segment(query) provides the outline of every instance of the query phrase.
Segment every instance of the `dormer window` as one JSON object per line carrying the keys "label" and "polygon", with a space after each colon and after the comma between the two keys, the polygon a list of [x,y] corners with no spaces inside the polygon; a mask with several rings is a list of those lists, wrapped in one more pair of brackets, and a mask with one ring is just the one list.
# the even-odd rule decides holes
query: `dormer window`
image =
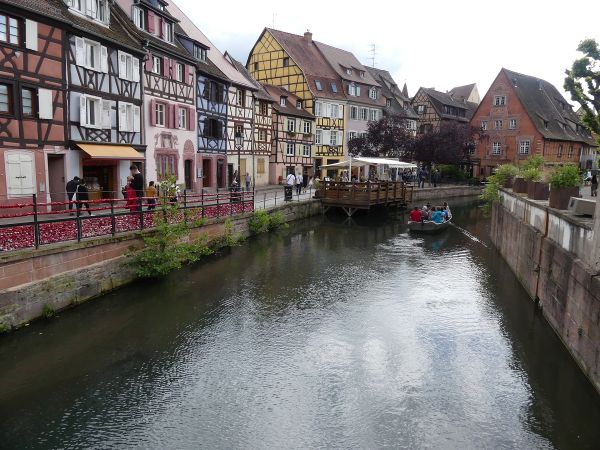
{"label": "dormer window", "polygon": [[392,102],[391,99],[386,99],[386,105],[387,107],[391,107]]}
{"label": "dormer window", "polygon": [[145,11],[141,8],[137,6],[133,6],[132,9],[132,19],[134,23],[138,28],[142,30],[146,30],[146,16]]}
{"label": "dormer window", "polygon": [[194,56],[197,60],[205,62],[207,59],[207,50],[204,48],[198,45],[194,45]]}
{"label": "dormer window", "polygon": [[164,40],[170,43],[174,43],[174,28],[173,23],[169,22],[164,22],[164,35],[163,33]]}
{"label": "dormer window", "polygon": [[335,82],[332,82],[331,85],[331,89],[333,93],[337,93],[338,92],[337,90],[337,86]]}
{"label": "dormer window", "polygon": [[283,60],[283,67],[289,67],[289,57],[284,57]]}
{"label": "dormer window", "polygon": [[371,88],[369,91],[369,97],[374,100],[377,100],[378,96],[377,90],[375,88]]}
{"label": "dormer window", "polygon": [[285,107],[287,103],[287,97],[285,96],[281,96],[280,99],[280,105]]}
{"label": "dormer window", "polygon": [[105,24],[109,24],[110,18],[109,0],[65,0],[65,3],[72,9],[84,15],[93,20],[99,21]]}
{"label": "dormer window", "polygon": [[361,78],[365,78],[365,73],[364,71],[360,71],[360,76]]}
{"label": "dormer window", "polygon": [[315,80],[315,84],[318,91],[322,91],[323,90],[322,87],[320,80]]}
{"label": "dormer window", "polygon": [[297,104],[296,105],[297,109],[302,109],[302,100],[297,100]]}
{"label": "dormer window", "polygon": [[346,72],[348,75],[352,75],[352,69],[348,68],[347,67]]}

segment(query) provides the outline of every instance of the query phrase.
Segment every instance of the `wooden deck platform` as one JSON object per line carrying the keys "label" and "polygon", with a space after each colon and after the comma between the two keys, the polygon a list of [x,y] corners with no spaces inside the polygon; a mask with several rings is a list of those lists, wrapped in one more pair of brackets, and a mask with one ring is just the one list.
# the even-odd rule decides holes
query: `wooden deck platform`
{"label": "wooden deck platform", "polygon": [[322,204],[328,209],[333,207],[342,208],[350,218],[357,210],[368,210],[373,207],[382,206],[404,206],[412,201],[413,191],[413,187],[409,186],[402,182],[371,182],[361,183],[339,182],[325,182],[323,187],[321,196]]}

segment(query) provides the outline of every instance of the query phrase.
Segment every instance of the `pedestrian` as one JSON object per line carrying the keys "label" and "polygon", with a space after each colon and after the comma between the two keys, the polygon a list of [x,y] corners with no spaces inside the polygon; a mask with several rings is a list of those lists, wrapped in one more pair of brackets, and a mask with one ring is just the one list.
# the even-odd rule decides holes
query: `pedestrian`
{"label": "pedestrian", "polygon": [[90,209],[89,200],[89,192],[84,179],[80,179],[78,185],[76,189],[75,196],[77,201],[77,205],[78,216],[81,212],[82,206],[85,206],[90,217],[93,215]]}
{"label": "pedestrian", "polygon": [[144,195],[144,178],[136,165],[132,164],[130,167],[131,175],[133,178],[132,187],[135,191],[137,199],[138,206],[137,210],[141,212],[142,206],[142,199]]}
{"label": "pedestrian", "polygon": [[[311,191],[314,185],[314,178],[312,177],[310,177],[307,184],[307,188]],[[306,189],[305,190],[306,192]]]}
{"label": "pedestrian", "polygon": [[154,181],[150,181],[148,186],[146,190],[146,196],[148,199],[148,211],[154,210],[156,205],[156,200],[158,192],[155,186],[155,182]]}
{"label": "pedestrian", "polygon": [[286,180],[286,184],[289,186],[294,186],[296,183],[296,178],[293,172],[290,172],[287,176]]}
{"label": "pedestrian", "polygon": [[421,168],[418,175],[419,185],[420,188],[424,188],[425,182],[427,178],[427,172],[425,168]]}
{"label": "pedestrian", "polygon": [[303,186],[303,176],[300,172],[296,177],[296,192],[298,196],[301,194]]}
{"label": "pedestrian", "polygon": [[439,181],[440,174],[437,168],[432,173],[432,179],[434,187],[437,187],[437,185]]}
{"label": "pedestrian", "polygon": [[76,191],[79,184],[80,179],[78,176],[74,176],[74,178],[68,182],[67,182],[66,186],[66,190],[68,201],[68,207],[71,217],[74,213],[72,212],[75,194]]}
{"label": "pedestrian", "polygon": [[597,197],[598,185],[598,180],[597,175],[598,174],[594,173],[591,178],[591,196],[596,197]]}
{"label": "pedestrian", "polygon": [[136,211],[138,206],[138,200],[136,191],[133,187],[134,177],[129,175],[127,178],[127,183],[125,187],[125,191],[126,207],[128,209],[132,212]]}
{"label": "pedestrian", "polygon": [[252,179],[248,172],[246,174],[245,179],[246,191],[250,191],[250,188]]}

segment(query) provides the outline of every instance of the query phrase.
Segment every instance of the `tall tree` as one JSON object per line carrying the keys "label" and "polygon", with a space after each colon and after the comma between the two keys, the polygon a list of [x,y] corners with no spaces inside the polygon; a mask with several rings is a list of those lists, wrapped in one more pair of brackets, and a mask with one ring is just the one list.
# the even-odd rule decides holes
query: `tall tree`
{"label": "tall tree", "polygon": [[414,142],[414,138],[411,132],[407,127],[407,122],[405,118],[397,115],[386,116],[377,121],[369,122],[366,135],[352,139],[348,143],[349,153],[353,156],[376,157],[382,157],[403,160],[411,160]]}
{"label": "tall tree", "polygon": [[483,131],[468,124],[464,124],[453,121],[442,123],[437,130],[419,135],[416,140],[414,147],[414,159],[427,165],[434,163],[441,164],[461,164],[470,161],[470,150],[474,149],[474,139],[483,137]]}
{"label": "tall tree", "polygon": [[565,90],[571,94],[571,99],[580,104],[584,112],[582,121],[594,132],[600,136],[600,49],[598,43],[593,39],[586,39],[581,42],[577,48],[584,56],[574,61],[571,68],[565,71],[566,75],[564,86]]}

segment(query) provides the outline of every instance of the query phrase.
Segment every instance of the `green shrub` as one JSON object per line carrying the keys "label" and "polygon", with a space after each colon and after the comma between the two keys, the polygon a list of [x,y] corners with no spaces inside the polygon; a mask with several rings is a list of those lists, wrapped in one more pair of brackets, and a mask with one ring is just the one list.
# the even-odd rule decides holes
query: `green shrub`
{"label": "green shrub", "polygon": [[437,166],[437,167],[442,175],[446,178],[454,180],[461,181],[466,180],[468,177],[466,173],[457,165],[445,165],[441,164]]}
{"label": "green shrub", "polygon": [[543,157],[539,155],[534,155],[530,157],[523,163],[522,168],[523,172],[524,171],[528,169],[536,169],[540,170],[543,168],[545,161]]}
{"label": "green shrub", "polygon": [[248,224],[251,234],[255,235],[267,232],[270,227],[270,217],[268,213],[264,210],[257,210],[249,220]]}
{"label": "green shrub", "polygon": [[570,187],[579,187],[581,184],[581,178],[578,167],[573,164],[569,164],[564,166],[560,166],[554,169],[553,173],[551,174],[550,179],[551,188]]}
{"label": "green shrub", "polygon": [[3,322],[0,322],[0,334],[5,333],[7,333],[11,329],[10,325],[7,324]]}
{"label": "green shrub", "polygon": [[516,177],[519,172],[519,170],[515,165],[511,164],[504,164],[499,166],[494,175],[499,183],[503,184],[511,178]]}
{"label": "green shrub", "polygon": [[527,181],[539,181],[542,179],[542,175],[540,169],[534,167],[530,167],[528,168],[523,170],[522,173],[522,177]]}
{"label": "green shrub", "polygon": [[55,316],[56,314],[56,312],[54,308],[48,304],[44,304],[43,307],[42,312],[42,316],[47,319],[49,319]]}
{"label": "green shrub", "polygon": [[260,210],[255,212],[249,221],[249,226],[251,234],[255,235],[265,233],[280,228],[289,226],[285,221],[285,217],[281,211],[273,212],[275,213],[269,215],[265,210]]}

